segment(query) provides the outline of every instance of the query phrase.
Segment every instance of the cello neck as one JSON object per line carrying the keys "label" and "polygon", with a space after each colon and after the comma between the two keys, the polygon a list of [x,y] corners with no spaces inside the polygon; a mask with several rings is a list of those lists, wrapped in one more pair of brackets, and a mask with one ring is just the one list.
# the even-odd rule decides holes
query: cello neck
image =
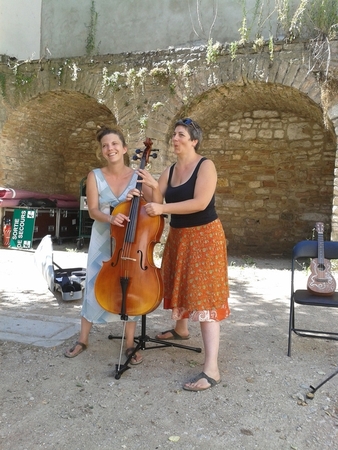
{"label": "cello neck", "polygon": [[135,195],[131,201],[131,205],[129,218],[130,220],[127,224],[126,228],[125,241],[129,243],[133,243],[135,239],[135,235],[137,227],[137,223],[139,207],[140,203],[141,197],[136,196]]}
{"label": "cello neck", "polygon": [[[129,216],[130,221],[128,222],[125,237],[125,241],[129,243],[133,243],[134,242],[137,225],[139,208],[141,197],[135,195],[131,201],[130,215]],[[142,153],[139,169],[144,169],[149,159],[150,154],[152,147],[152,141],[150,138],[146,138],[145,143],[145,148]],[[141,183],[142,178],[139,174],[137,180],[136,187],[141,193],[143,184],[142,181]]]}

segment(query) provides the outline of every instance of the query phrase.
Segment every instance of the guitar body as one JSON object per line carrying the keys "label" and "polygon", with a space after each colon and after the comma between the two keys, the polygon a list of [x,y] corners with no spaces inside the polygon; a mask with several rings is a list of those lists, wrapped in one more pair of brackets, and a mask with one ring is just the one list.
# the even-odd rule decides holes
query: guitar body
{"label": "guitar body", "polygon": [[310,266],[311,274],[308,279],[307,289],[318,295],[331,295],[335,292],[336,286],[336,282],[330,272],[331,268],[331,264],[329,260],[325,259],[324,258],[323,263],[319,263],[317,258],[312,260]]}
{"label": "guitar body", "polygon": [[321,222],[316,222],[316,230],[318,234],[318,257],[313,259],[312,260],[310,265],[311,275],[309,276],[307,286],[308,290],[315,294],[320,295],[331,295],[335,292],[336,286],[336,282],[331,273],[331,264],[329,260],[325,259],[324,254],[324,224]]}

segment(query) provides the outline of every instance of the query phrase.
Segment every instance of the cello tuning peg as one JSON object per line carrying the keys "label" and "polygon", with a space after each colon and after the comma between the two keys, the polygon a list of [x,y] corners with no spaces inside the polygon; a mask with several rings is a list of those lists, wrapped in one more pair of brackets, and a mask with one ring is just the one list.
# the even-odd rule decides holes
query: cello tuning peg
{"label": "cello tuning peg", "polygon": [[136,149],[135,152],[137,154],[139,154],[143,152],[144,151],[140,149]]}
{"label": "cello tuning peg", "polygon": [[136,155],[133,155],[132,158],[133,162],[134,161],[141,159]]}
{"label": "cello tuning peg", "polygon": [[155,159],[156,159],[158,155],[155,153],[156,154],[151,154],[150,156]]}

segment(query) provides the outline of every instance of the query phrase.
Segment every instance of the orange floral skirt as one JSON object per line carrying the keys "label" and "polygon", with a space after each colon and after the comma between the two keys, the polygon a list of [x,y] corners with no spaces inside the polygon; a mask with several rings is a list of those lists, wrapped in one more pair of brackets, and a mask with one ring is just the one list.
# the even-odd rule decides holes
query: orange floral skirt
{"label": "orange floral skirt", "polygon": [[162,272],[164,283],[164,309],[172,309],[172,318],[176,320],[188,318],[194,321],[220,321],[229,316],[230,312],[228,305],[229,289],[228,285],[226,239],[220,220],[216,220],[206,225],[188,228],[170,228],[164,252],[162,266]]}

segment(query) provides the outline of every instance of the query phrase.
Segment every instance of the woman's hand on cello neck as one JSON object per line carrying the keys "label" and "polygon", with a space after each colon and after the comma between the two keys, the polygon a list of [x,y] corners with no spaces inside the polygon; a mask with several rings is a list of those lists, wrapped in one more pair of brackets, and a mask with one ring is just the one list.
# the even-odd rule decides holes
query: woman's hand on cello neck
{"label": "woman's hand on cello neck", "polygon": [[135,197],[143,197],[143,192],[136,188],[132,188],[127,194],[126,198],[129,202],[130,201]]}
{"label": "woman's hand on cello neck", "polygon": [[128,192],[126,199],[130,201],[135,197],[140,197],[144,198],[146,202],[153,201],[158,201],[160,204],[163,200],[161,195],[156,197],[153,193],[153,192],[149,187],[145,186],[144,186],[141,192],[138,188],[134,188],[132,189]]}
{"label": "woman's hand on cello neck", "polygon": [[[164,206],[162,203],[152,202],[154,201],[150,201],[144,206],[148,215],[152,217],[162,215]],[[139,189],[135,188],[134,188],[128,192],[127,196],[127,200],[132,200],[135,196],[138,197],[144,197],[147,202],[148,200],[144,194]]]}
{"label": "woman's hand on cello neck", "polygon": [[158,203],[163,203],[163,196],[160,190],[158,181],[145,169],[139,169],[135,171],[138,175],[138,182],[142,183],[142,192],[144,197],[146,201],[154,201]]}
{"label": "woman's hand on cello neck", "polygon": [[158,183],[155,179],[150,173],[150,172],[144,169],[137,169],[136,172],[139,178],[138,177],[138,181],[142,183],[143,186],[147,186],[148,187],[152,190],[154,190],[158,189]]}

